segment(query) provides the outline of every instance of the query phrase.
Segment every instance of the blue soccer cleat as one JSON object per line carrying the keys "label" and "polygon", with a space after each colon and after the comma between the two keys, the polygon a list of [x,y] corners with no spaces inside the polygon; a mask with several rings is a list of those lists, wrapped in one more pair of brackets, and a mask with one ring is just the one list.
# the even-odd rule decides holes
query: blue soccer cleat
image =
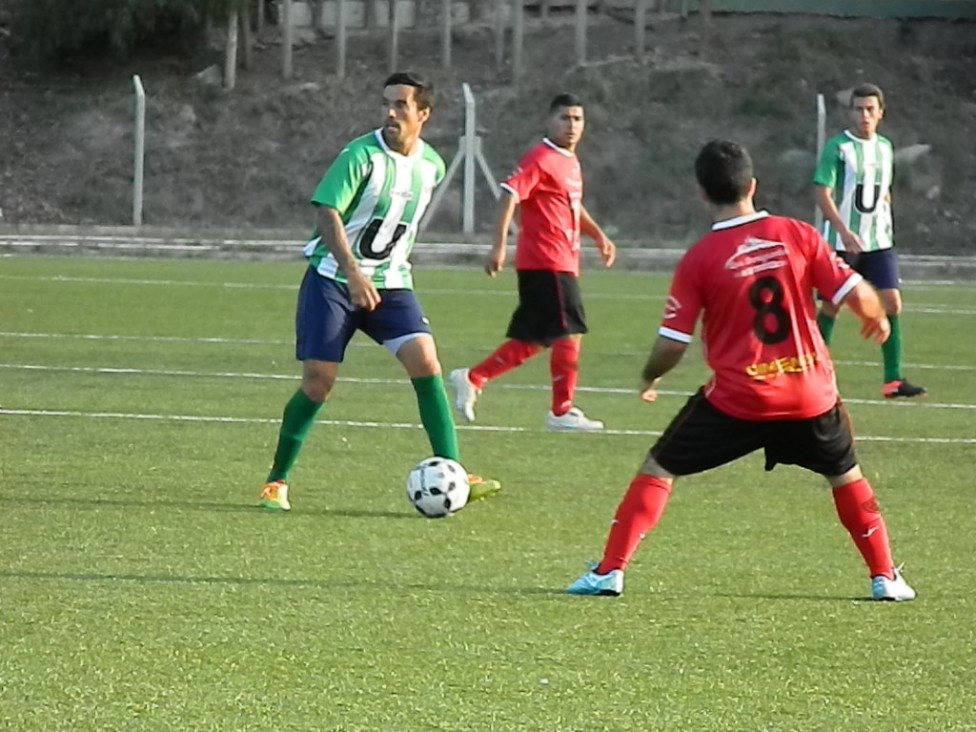
{"label": "blue soccer cleat", "polygon": [[590,571],[583,574],[567,588],[567,593],[575,595],[606,596],[617,596],[622,595],[624,575],[623,571],[618,569],[612,570],[606,574],[598,574],[595,570],[597,565],[593,564]]}

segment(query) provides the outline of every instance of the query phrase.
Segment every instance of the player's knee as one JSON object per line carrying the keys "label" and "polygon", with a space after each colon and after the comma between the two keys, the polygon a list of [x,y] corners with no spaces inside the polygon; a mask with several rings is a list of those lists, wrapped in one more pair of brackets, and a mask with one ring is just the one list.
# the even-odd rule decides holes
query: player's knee
{"label": "player's knee", "polygon": [[411,378],[417,378],[438,375],[441,371],[441,367],[433,338],[428,334],[420,333],[385,342],[384,345],[394,353],[396,357],[403,365]]}
{"label": "player's knee", "polygon": [[674,476],[659,464],[652,454],[648,454],[639,471],[639,474],[651,476],[668,480],[673,480]]}
{"label": "player's knee", "polygon": [[302,390],[309,399],[315,402],[324,402],[329,398],[335,383],[335,376],[332,374],[320,373],[304,373],[302,380]]}
{"label": "player's knee", "polygon": [[897,290],[885,291],[882,297],[883,306],[887,315],[891,316],[900,314],[902,310],[902,302],[899,294]]}
{"label": "player's knee", "polygon": [[863,474],[859,465],[856,464],[854,467],[840,475],[833,476],[828,474],[824,476],[832,488],[838,488],[863,479]]}

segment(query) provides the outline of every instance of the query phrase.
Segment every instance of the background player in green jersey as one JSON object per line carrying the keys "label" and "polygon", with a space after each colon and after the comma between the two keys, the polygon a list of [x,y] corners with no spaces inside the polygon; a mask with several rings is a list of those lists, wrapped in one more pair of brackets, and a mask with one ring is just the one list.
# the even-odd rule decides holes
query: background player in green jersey
{"label": "background player in green jersey", "polygon": [[[882,346],[884,366],[882,393],[885,398],[915,397],[926,393],[924,388],[907,382],[902,372],[902,333],[899,315],[902,309],[897,262],[894,248],[891,191],[894,173],[894,153],[891,141],[876,132],[885,112],[884,94],[880,88],[872,84],[862,84],[853,89],[850,102],[851,127],[828,141],[823,150],[814,177],[817,202],[825,217],[824,236],[845,261],[877,288],[891,325],[891,335]],[[817,318],[821,333],[829,346],[839,306],[825,301]]]}
{"label": "background player in green jersey", "polygon": [[[260,506],[277,510],[290,510],[287,479],[317,414],[333,388],[350,339],[358,329],[388,349],[402,363],[416,392],[421,420],[435,455],[460,461],[456,431],[430,326],[414,293],[408,257],[414,243],[420,221],[436,188],[446,174],[441,156],[419,137],[432,109],[435,94],[429,81],[411,71],[391,74],[383,86],[383,126],[350,142],[340,153],[317,187],[310,201],[317,207],[317,226],[304,251],[309,263],[298,296],[296,315],[296,356],[303,363],[301,386],[285,406],[273,464],[260,497]],[[500,490],[499,483],[471,475],[471,500],[482,498]]]}

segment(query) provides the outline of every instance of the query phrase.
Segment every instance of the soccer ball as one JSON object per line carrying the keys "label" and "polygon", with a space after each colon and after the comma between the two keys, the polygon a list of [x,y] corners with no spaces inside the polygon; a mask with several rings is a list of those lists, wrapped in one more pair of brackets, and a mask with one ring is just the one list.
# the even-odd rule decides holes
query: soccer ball
{"label": "soccer ball", "polygon": [[442,518],[461,510],[468,502],[470,489],[467,471],[457,462],[446,458],[434,456],[426,459],[417,464],[409,473],[406,485],[407,496],[417,511],[428,518]]}

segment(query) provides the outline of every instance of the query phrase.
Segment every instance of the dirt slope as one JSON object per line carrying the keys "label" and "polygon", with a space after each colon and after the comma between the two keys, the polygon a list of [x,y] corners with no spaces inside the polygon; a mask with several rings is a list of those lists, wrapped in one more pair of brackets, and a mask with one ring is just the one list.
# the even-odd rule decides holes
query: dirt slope
{"label": "dirt slope", "polygon": [[[438,82],[442,97],[426,136],[451,161],[463,123],[462,80],[475,88],[486,157],[496,176],[502,176],[540,134],[545,107],[554,93],[571,90],[587,101],[588,131],[580,151],[587,177],[587,205],[618,238],[650,246],[684,241],[702,231],[703,213],[693,196],[690,162],[701,143],[716,136],[739,138],[753,150],[760,176],[760,203],[777,211],[810,219],[816,92],[827,94],[831,135],[846,123],[835,95],[861,80],[872,80],[886,89],[890,109],[882,130],[900,148],[929,144],[930,150],[900,168],[896,191],[897,241],[904,250],[919,253],[973,252],[976,234],[976,27],[969,22],[848,20],[795,16],[716,16],[710,40],[702,41],[698,24],[674,18],[658,20],[648,36],[650,52],[642,64],[630,58],[634,28],[624,20],[599,18],[590,29],[588,67],[573,68],[573,26],[565,20],[530,24],[526,39],[527,72],[519,86],[494,71],[490,29],[472,26],[456,30],[453,70],[440,71],[436,34],[415,32],[401,38],[401,66],[425,70]],[[280,50],[272,27],[257,52],[254,70],[240,72],[238,89],[230,95],[197,83],[192,75],[220,57],[216,52],[193,60],[143,59],[116,66],[100,65],[47,75],[17,74],[0,54],[0,203],[5,223],[125,224],[131,220],[133,73],[140,73],[149,94],[145,208],[145,224],[201,228],[306,228],[312,220],[306,199],[328,163],[347,140],[377,124],[385,65],[383,36],[358,35],[351,38],[347,80],[335,81],[333,42],[324,39],[296,50],[294,79],[286,84],[278,76]],[[432,226],[438,232],[459,230],[459,178]],[[479,187],[479,231],[490,227],[491,203],[486,186]]]}

